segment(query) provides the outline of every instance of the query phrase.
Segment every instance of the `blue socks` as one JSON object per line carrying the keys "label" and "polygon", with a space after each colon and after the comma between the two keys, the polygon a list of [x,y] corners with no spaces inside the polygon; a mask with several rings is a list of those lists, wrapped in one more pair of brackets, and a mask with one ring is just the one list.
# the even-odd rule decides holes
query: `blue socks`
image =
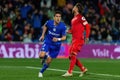
{"label": "blue socks", "polygon": [[39,71],[42,73],[50,66],[48,64],[44,63],[42,69]]}
{"label": "blue socks", "polygon": [[44,64],[46,59],[47,59],[48,56],[46,54],[43,58],[41,64],[42,62],[42,66]]}
{"label": "blue socks", "polygon": [[40,71],[42,74],[49,66],[49,64],[45,63],[46,58],[47,60],[48,55],[45,55],[42,61],[43,66],[41,70]]}
{"label": "blue socks", "polygon": [[48,56],[46,54],[43,59],[47,59]]}

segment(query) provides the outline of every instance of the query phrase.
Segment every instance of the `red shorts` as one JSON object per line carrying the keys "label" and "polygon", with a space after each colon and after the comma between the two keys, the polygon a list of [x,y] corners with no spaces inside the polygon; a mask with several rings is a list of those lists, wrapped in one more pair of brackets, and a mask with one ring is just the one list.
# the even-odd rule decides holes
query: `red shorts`
{"label": "red shorts", "polygon": [[77,55],[80,51],[84,43],[84,40],[78,40],[80,41],[77,40],[75,41],[73,41],[70,48],[70,54],[74,54]]}

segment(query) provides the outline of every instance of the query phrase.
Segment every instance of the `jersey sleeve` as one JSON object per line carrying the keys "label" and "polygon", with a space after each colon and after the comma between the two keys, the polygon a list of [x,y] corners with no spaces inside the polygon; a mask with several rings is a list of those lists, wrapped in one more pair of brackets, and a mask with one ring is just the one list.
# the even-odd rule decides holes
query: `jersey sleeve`
{"label": "jersey sleeve", "polygon": [[80,22],[81,22],[83,26],[84,24],[84,26],[88,24],[88,23],[84,16],[81,16],[80,18]]}
{"label": "jersey sleeve", "polygon": [[80,18],[81,22],[80,20],[81,24],[85,27],[86,34],[86,38],[89,38],[90,32],[90,26],[84,16],[81,16]]}
{"label": "jersey sleeve", "polygon": [[81,22],[84,27],[85,27],[86,33],[86,38],[89,38],[90,32],[90,26],[84,16],[81,17]]}
{"label": "jersey sleeve", "polygon": [[90,32],[90,25],[88,24],[87,23],[85,27],[86,31],[86,38],[89,38]]}
{"label": "jersey sleeve", "polygon": [[44,25],[44,26],[48,27],[50,26],[48,26],[49,22],[50,21],[46,21]]}
{"label": "jersey sleeve", "polygon": [[66,34],[66,25],[62,25],[64,26],[62,29],[62,36],[65,36]]}

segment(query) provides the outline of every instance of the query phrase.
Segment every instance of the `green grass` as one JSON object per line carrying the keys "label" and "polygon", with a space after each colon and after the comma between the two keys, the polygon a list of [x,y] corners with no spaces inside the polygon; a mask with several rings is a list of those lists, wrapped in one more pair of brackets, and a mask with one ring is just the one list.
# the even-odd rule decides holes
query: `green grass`
{"label": "green grass", "polygon": [[[45,71],[44,76],[43,78],[38,78],[38,75],[39,69],[37,69],[42,67],[42,66],[39,59],[0,59],[0,80],[120,80],[120,60],[101,59],[81,59],[81,62],[85,64],[84,65],[90,70],[88,72],[85,76],[81,77],[77,77],[80,75],[77,73],[73,73],[73,77],[62,77],[61,75],[65,73],[66,72],[54,71],[49,70]],[[69,65],[69,60],[67,59],[56,59],[51,63],[50,68],[55,69],[67,70]],[[78,72],[80,71],[79,68],[75,67],[74,70],[74,71],[78,71]],[[30,67],[34,67],[32,68],[28,68],[28,66]]]}

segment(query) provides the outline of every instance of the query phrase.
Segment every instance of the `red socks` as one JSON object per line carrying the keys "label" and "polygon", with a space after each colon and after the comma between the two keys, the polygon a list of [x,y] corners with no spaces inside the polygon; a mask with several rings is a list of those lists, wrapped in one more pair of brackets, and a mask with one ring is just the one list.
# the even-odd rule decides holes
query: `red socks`
{"label": "red socks", "polygon": [[84,71],[84,67],[81,62],[77,59],[76,60],[76,65],[82,70],[80,71]]}
{"label": "red socks", "polygon": [[81,70],[82,71],[84,71],[84,67],[81,62],[77,59],[75,55],[71,55],[73,56],[70,56],[70,65],[68,71],[70,73],[72,73],[73,70],[75,65],[79,67]]}
{"label": "red socks", "polygon": [[72,73],[72,71],[74,68],[76,61],[76,57],[77,56],[73,55],[71,56],[70,57],[70,64],[68,72],[71,73]]}

